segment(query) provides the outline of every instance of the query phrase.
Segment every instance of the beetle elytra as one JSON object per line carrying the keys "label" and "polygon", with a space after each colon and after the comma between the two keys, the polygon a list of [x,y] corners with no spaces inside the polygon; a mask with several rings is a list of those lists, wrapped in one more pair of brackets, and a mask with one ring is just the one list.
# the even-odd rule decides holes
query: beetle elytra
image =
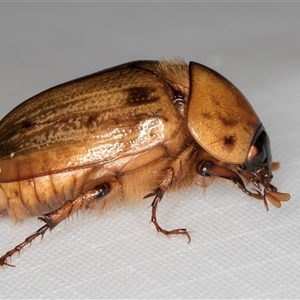
{"label": "beetle elytra", "polygon": [[[21,251],[26,245],[81,209],[90,209],[102,210],[153,196],[151,220],[158,231],[167,235],[176,234],[186,235],[190,242],[190,236],[186,229],[165,230],[159,224],[156,217],[158,204],[166,191],[175,190],[198,183],[207,184],[206,179],[221,178],[231,181],[246,194],[262,201],[268,210],[267,201],[277,207],[290,198],[289,194],[280,192],[270,183],[272,178],[272,163],[269,138],[259,118],[243,94],[230,82],[218,73],[209,68],[195,62],[186,63],[180,60],[164,61],[135,61],[111,68],[53,87],[23,102],[4,117],[0,123],[0,215],[7,215],[15,222],[31,216],[37,216],[46,224],[0,258],[0,266],[10,265],[8,261],[12,255]],[[249,183],[253,189],[246,188]]]}

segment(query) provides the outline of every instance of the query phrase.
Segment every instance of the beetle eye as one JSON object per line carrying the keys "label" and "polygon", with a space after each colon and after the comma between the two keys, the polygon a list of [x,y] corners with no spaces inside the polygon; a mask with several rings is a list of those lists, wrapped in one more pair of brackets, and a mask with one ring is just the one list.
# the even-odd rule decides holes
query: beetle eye
{"label": "beetle eye", "polygon": [[253,140],[253,144],[252,144],[248,153],[247,161],[244,165],[244,169],[249,170],[255,170],[259,169],[264,166],[267,166],[271,171],[272,156],[271,158],[270,143],[269,138],[265,130],[261,128],[259,128],[259,129]]}

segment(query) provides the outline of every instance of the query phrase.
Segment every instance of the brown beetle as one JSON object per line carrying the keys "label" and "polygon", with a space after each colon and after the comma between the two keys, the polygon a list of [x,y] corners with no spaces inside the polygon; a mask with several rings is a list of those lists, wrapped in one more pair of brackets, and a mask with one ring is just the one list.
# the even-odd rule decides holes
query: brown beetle
{"label": "brown beetle", "polygon": [[[104,210],[126,203],[153,196],[151,220],[158,231],[167,235],[176,234],[186,235],[190,242],[190,236],[186,229],[166,230],[160,227],[156,217],[157,206],[166,191],[178,189],[198,183],[208,186],[210,179],[218,177],[229,180],[249,196],[262,200],[267,208],[267,200],[277,207],[290,198],[289,194],[281,193],[270,183],[272,176],[272,165],[269,138],[260,120],[247,100],[235,86],[218,73],[200,64],[192,62],[188,65],[181,60],[169,61],[135,61],[115,67],[53,87],[25,101],[9,113],[0,123],[0,215],[7,215],[15,221],[38,215],[45,225],[0,258],[0,265],[10,265],[7,260],[37,237],[43,235],[81,208]],[[247,183],[253,184],[254,192],[246,188]]]}

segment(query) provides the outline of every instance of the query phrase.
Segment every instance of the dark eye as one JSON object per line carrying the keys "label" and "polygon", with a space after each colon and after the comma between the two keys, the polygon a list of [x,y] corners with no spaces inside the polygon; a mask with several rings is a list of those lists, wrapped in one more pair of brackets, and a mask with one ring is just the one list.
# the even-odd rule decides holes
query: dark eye
{"label": "dark eye", "polygon": [[264,166],[267,166],[271,171],[272,156],[271,158],[270,142],[269,138],[266,132],[263,128],[262,125],[258,130],[253,140],[253,144],[251,145],[246,163],[244,165],[244,169],[252,171],[255,170],[259,169]]}

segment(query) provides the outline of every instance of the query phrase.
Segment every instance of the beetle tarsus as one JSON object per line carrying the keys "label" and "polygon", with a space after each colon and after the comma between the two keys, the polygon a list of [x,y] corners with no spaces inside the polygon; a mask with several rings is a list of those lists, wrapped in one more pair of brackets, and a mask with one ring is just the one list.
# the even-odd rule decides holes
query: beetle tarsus
{"label": "beetle tarsus", "polygon": [[31,242],[39,236],[43,237],[46,231],[50,229],[49,225],[47,224],[46,224],[39,229],[33,234],[26,238],[23,242],[18,245],[13,249],[9,251],[0,258],[0,266],[2,267],[5,265],[12,267],[15,267],[15,265],[10,264],[6,261],[10,258],[15,254],[20,252],[23,248],[29,244],[31,244]]}
{"label": "beetle tarsus", "polygon": [[92,190],[86,192],[80,195],[74,199],[65,202],[61,207],[56,210],[38,217],[38,219],[44,221],[46,224],[39,229],[33,234],[26,238],[23,242],[18,245],[13,249],[9,251],[0,258],[0,266],[8,266],[15,267],[6,261],[10,258],[16,253],[20,253],[23,248],[29,244],[39,236],[43,237],[47,230],[51,230],[61,222],[80,209],[89,205],[93,201],[103,197],[108,193],[110,189],[108,183],[104,183],[97,186]]}
{"label": "beetle tarsus", "polygon": [[179,235],[177,234],[185,235],[188,239],[188,243],[190,243],[191,239],[191,237],[187,230],[183,228],[171,230],[169,231],[162,228],[159,224],[156,217],[157,213],[157,208],[158,204],[161,200],[164,194],[164,191],[158,190],[157,191],[155,194],[155,197],[151,205],[153,207],[152,208],[151,222],[154,224],[157,231],[162,233],[169,237],[172,235]]}

